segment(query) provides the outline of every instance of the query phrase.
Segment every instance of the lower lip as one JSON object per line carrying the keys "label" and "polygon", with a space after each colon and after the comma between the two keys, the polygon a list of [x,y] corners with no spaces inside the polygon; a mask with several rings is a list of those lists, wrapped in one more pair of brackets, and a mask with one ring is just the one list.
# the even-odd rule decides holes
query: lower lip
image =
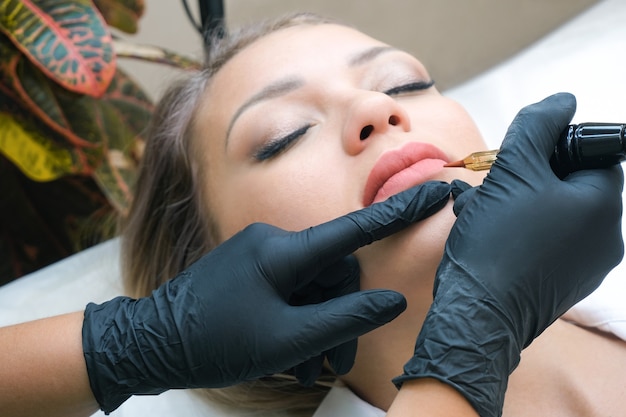
{"label": "lower lip", "polygon": [[417,185],[432,179],[435,174],[441,170],[446,162],[439,159],[423,159],[397,173],[388,179],[378,191],[374,198],[373,203],[384,201],[391,196],[399,193]]}

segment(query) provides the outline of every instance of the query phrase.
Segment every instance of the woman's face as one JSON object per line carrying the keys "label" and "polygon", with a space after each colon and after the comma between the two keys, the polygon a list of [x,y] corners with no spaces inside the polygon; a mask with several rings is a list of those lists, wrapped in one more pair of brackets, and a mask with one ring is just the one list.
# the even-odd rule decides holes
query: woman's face
{"label": "woman's face", "polygon": [[[216,75],[206,91],[196,119],[194,142],[201,163],[205,203],[219,229],[220,240],[224,240],[252,222],[265,222],[290,230],[300,230],[364,207],[427,180],[450,181],[456,177],[477,185],[484,176],[464,169],[442,167],[445,162],[460,159],[485,146],[473,122],[460,105],[442,96],[430,83],[430,76],[419,61],[407,53],[392,48],[353,29],[338,25],[325,24],[298,26],[280,30],[258,40],[233,57]],[[454,217],[447,208],[444,214],[432,216],[440,220],[429,220],[431,227],[415,227],[404,233],[412,235],[411,242],[420,246],[424,256],[433,256],[423,248],[432,246],[439,255]]]}
{"label": "woman's face", "polygon": [[[442,96],[430,83],[430,76],[417,59],[347,27],[325,24],[292,27],[275,32],[258,40],[237,54],[215,75],[204,96],[194,126],[194,147],[200,162],[204,202],[214,224],[218,225],[219,240],[225,240],[252,222],[265,222],[290,230],[299,230],[319,224],[363,207],[428,180],[450,181],[457,178],[478,186],[485,174],[457,168],[442,168],[445,162],[463,158],[472,152],[485,149],[485,144],[471,119],[460,105]],[[361,288],[389,288],[402,292],[408,300],[408,310],[396,320],[360,338],[356,364],[344,380],[357,392],[372,403],[385,407],[396,392],[389,380],[400,373],[402,365],[411,354],[418,330],[432,300],[432,282],[445,242],[455,218],[449,205],[429,218],[391,237],[360,249],[356,254],[361,267]],[[370,387],[362,387],[363,381],[369,381]],[[372,373],[371,364],[378,364]]]}

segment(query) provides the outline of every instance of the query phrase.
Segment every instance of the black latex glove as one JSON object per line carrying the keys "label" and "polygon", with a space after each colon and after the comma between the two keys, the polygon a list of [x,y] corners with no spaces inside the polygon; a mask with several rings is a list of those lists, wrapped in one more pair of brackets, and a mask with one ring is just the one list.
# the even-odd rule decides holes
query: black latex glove
{"label": "black latex glove", "polygon": [[[83,329],[83,347],[91,388],[102,409],[107,413],[115,409],[133,394],[156,394],[172,388],[222,387],[283,371],[327,352],[331,365],[346,373],[354,361],[357,337],[390,321],[405,309],[406,301],[400,293],[384,290],[358,291],[358,271],[354,271],[355,264],[342,260],[360,247],[390,235],[440,210],[449,199],[450,185],[442,182],[428,182],[377,204],[301,232],[289,232],[264,224],[252,225],[219,246],[147,297],[136,300],[122,296],[100,305],[90,304],[85,311]],[[315,281],[327,288],[335,298],[326,302],[301,306],[290,306],[288,301],[294,292]],[[309,364],[304,368],[316,376],[320,372]]]}
{"label": "black latex glove", "polygon": [[621,167],[574,172],[561,181],[552,171],[549,163],[556,141],[573,116],[576,104],[574,96],[565,93],[552,96],[521,111],[510,126],[495,164],[481,186],[470,191],[451,231],[436,275],[433,303],[416,342],[415,355],[405,366],[403,375],[393,380],[398,385],[409,379],[428,377],[450,384],[460,391],[483,417],[500,416],[509,375],[518,364],[521,350],[562,314],[596,288],[611,269],[621,261],[623,254],[621,223],[623,176]]}

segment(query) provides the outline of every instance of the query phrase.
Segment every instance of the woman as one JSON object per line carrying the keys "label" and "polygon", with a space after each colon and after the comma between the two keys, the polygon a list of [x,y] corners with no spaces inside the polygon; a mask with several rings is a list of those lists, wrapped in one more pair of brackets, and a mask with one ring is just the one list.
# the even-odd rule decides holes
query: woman
{"label": "woman", "polygon": [[[210,51],[207,69],[179,88],[172,89],[165,96],[153,126],[135,202],[125,233],[126,274],[129,292],[143,296],[196,259],[252,222],[266,222],[288,230],[301,230],[377,202],[426,180],[461,180],[479,186],[485,175],[467,170],[443,169],[445,162],[457,160],[485,146],[475,125],[459,105],[439,94],[422,64],[410,55],[375,40],[355,30],[310,16],[301,16],[242,35],[238,45]],[[390,409],[398,391],[389,381],[401,373],[404,363],[412,356],[416,335],[431,305],[434,281],[448,234],[455,220],[451,202],[447,208],[408,230],[355,252],[361,267],[361,289],[386,287],[403,293],[408,299],[408,310],[391,324],[360,338],[354,369],[340,379],[360,398],[380,410]],[[606,381],[617,386],[626,368],[624,344],[559,321],[525,352],[522,364],[512,377],[505,406],[505,415],[535,415],[547,406],[552,414],[590,409],[603,415],[620,408],[609,391],[591,392],[592,402],[582,398],[576,384],[590,366]],[[305,389],[291,383],[290,377],[278,377],[236,388],[207,393],[230,404],[311,414],[325,393],[321,388]],[[586,349],[604,353],[601,357],[585,358]],[[192,138],[187,142],[170,140],[185,136]]]}

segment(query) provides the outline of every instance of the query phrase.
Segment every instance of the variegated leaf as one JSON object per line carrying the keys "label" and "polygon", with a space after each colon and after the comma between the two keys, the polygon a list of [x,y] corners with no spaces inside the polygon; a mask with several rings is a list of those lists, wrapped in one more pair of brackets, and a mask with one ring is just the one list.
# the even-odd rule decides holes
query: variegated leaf
{"label": "variegated leaf", "polygon": [[23,53],[49,77],[69,90],[98,97],[103,94],[115,72],[116,60],[110,32],[103,18],[90,0],[3,0],[0,4],[0,30],[6,34]]}
{"label": "variegated leaf", "polygon": [[142,136],[150,119],[153,109],[153,105],[149,99],[132,79],[119,69],[105,96],[99,102],[99,110],[107,140],[105,154],[102,163],[94,173],[94,177],[112,205],[118,213],[125,215],[132,199],[132,186],[135,181],[139,161],[142,152],[144,140]]}
{"label": "variegated leaf", "polygon": [[86,101],[91,96],[80,95],[67,91],[49,80],[28,61],[21,56],[9,73],[12,83],[11,88],[17,95],[23,107],[52,129],[67,139],[69,143],[81,147],[96,147],[100,141],[91,134],[85,135],[81,132],[77,132],[72,125],[72,120],[68,118],[68,113],[63,104],[59,102],[59,98],[68,97],[67,101],[74,107],[80,104],[75,101]]}

